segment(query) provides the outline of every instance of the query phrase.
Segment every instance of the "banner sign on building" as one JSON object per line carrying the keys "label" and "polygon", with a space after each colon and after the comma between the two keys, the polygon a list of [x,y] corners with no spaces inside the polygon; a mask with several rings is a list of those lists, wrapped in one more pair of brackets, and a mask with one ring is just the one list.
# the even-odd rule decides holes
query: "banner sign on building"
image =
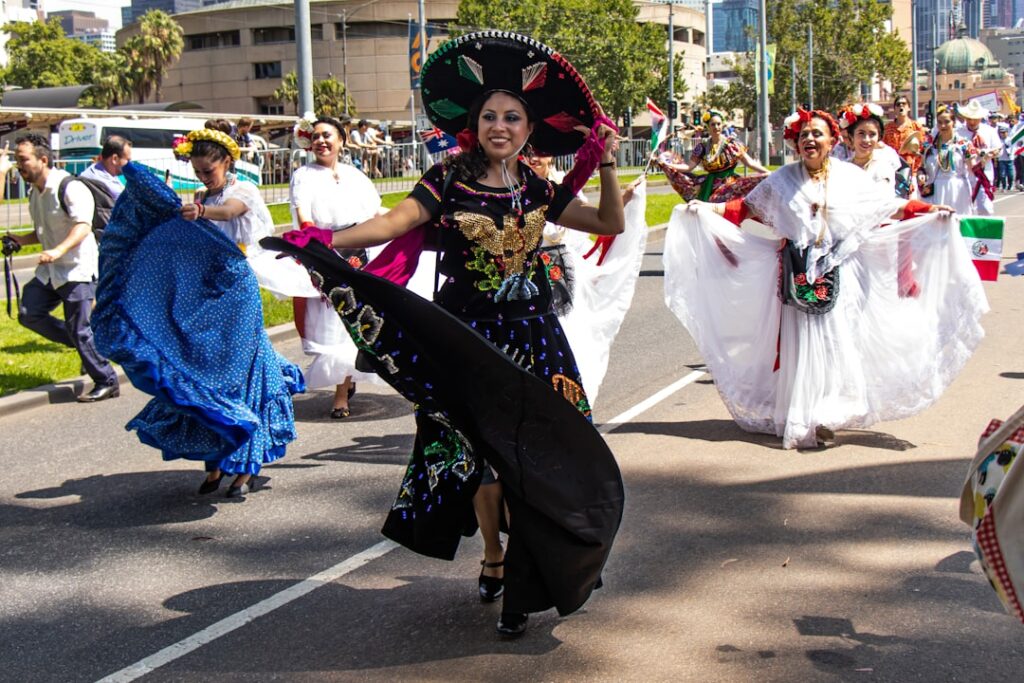
{"label": "banner sign on building", "polygon": [[[410,81],[412,90],[420,88],[420,83],[421,57],[419,24],[414,22],[410,19],[408,23]],[[428,44],[433,32],[429,23],[426,27],[426,35]]]}

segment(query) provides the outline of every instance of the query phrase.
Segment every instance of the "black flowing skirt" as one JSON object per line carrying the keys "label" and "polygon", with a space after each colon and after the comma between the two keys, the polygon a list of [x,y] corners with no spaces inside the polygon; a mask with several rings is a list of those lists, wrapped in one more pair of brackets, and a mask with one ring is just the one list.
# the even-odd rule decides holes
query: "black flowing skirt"
{"label": "black flowing skirt", "polygon": [[444,559],[453,558],[461,536],[475,530],[472,502],[484,466],[492,466],[501,479],[510,514],[511,529],[506,558],[506,611],[533,612],[555,607],[563,616],[581,607],[599,582],[621,519],[624,497],[621,476],[611,451],[589,420],[589,408],[569,346],[554,315],[515,321],[463,321],[417,295],[380,278],[354,270],[327,248],[314,242],[302,249],[276,238],[266,238],[261,245],[291,254],[311,270],[315,282],[333,303],[357,346],[378,374],[415,406],[417,430],[414,450],[398,496],[382,533],[416,552]]}

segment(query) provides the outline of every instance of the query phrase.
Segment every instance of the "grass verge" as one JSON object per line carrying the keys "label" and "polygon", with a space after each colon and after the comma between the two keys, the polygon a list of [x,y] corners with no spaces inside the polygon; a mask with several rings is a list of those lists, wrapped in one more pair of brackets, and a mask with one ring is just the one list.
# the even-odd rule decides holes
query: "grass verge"
{"label": "grass verge", "polygon": [[[0,396],[5,396],[18,391],[78,377],[81,364],[77,352],[73,349],[51,342],[22,326],[17,321],[0,312]],[[280,301],[261,289],[263,309],[264,327],[270,327],[293,321],[292,301]],[[59,307],[53,314],[62,319],[62,312]]]}

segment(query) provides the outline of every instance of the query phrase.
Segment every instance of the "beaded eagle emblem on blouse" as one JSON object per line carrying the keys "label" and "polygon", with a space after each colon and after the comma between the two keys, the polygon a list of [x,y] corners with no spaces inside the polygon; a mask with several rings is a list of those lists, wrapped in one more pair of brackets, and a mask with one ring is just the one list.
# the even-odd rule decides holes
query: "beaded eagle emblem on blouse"
{"label": "beaded eagle emblem on blouse", "polygon": [[[546,220],[545,215],[546,206],[523,214],[521,222],[515,212],[505,215],[501,229],[490,216],[471,212],[459,211],[453,215],[454,223],[467,239],[478,244],[491,256],[500,258],[499,269],[504,279],[495,298],[500,301],[507,290],[533,285],[524,278],[527,267],[526,255],[539,244]],[[510,292],[507,299],[525,299],[531,296],[517,295]],[[531,295],[538,293],[531,290]]]}

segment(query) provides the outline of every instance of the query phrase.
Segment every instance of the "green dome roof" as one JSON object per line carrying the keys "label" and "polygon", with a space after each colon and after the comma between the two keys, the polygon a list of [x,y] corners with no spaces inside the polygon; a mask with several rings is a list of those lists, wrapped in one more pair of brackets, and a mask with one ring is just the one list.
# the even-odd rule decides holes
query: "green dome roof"
{"label": "green dome roof", "polygon": [[934,52],[937,60],[937,69],[939,73],[956,74],[974,71],[981,71],[989,67],[999,65],[991,51],[981,41],[967,37],[961,37],[944,43]]}
{"label": "green dome roof", "polygon": [[990,66],[983,71],[982,78],[985,80],[1001,80],[1005,78],[1007,74],[1006,70],[996,66]]}

